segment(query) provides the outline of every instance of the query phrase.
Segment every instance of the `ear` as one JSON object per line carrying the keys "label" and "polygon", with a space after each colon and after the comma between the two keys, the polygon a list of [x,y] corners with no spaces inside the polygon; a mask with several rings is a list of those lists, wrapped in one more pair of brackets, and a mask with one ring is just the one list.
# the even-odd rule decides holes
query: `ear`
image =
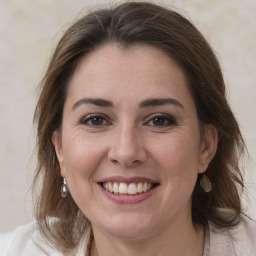
{"label": "ear", "polygon": [[204,173],[206,170],[209,164],[213,158],[217,150],[218,140],[218,134],[217,130],[213,125],[207,124],[208,125],[204,125],[204,132],[201,139],[200,149],[199,156],[199,163],[198,172],[200,173]]}
{"label": "ear", "polygon": [[58,131],[54,131],[51,138],[52,142],[54,146],[57,158],[60,166],[61,172],[62,177],[65,177],[65,168],[63,152],[62,148],[61,133]]}

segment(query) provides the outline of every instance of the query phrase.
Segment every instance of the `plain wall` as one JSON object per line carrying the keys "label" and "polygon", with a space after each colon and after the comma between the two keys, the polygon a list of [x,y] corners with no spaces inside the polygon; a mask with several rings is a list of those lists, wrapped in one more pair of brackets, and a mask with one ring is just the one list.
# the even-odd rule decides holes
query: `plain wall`
{"label": "plain wall", "polygon": [[[113,1],[78,0],[74,1],[66,0],[7,0],[0,0],[0,150],[0,231],[6,231],[18,225],[29,222],[33,219],[32,214],[33,210],[30,187],[35,168],[35,158],[33,154],[35,146],[35,129],[33,125],[33,113],[38,95],[37,88],[46,68],[50,55],[57,41],[64,30],[82,9],[86,10],[111,3],[117,3]],[[246,141],[251,159],[245,166],[247,193],[243,200],[247,212],[256,220],[256,79],[256,0],[235,1],[231,0],[193,0],[175,1],[153,1],[168,7],[173,7],[192,21],[206,37],[216,52],[222,66],[229,94],[229,101],[239,122],[243,134]]]}

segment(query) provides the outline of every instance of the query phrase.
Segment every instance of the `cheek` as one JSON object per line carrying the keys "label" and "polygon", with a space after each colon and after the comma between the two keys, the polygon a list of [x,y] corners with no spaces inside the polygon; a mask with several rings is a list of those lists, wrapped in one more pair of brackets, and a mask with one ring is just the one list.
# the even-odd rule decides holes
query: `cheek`
{"label": "cheek", "polygon": [[95,175],[97,172],[98,167],[102,162],[103,152],[102,154],[103,148],[95,142],[95,140],[86,139],[81,136],[75,136],[71,139],[64,141],[63,148],[64,162],[68,184],[69,189],[72,196],[74,200],[79,207],[86,215],[87,211],[91,206],[89,205],[95,197],[94,182]]}
{"label": "cheek", "polygon": [[197,174],[199,158],[199,140],[192,136],[186,136],[181,134],[178,136],[174,136],[170,138],[166,138],[162,143],[155,144],[154,151],[155,160],[157,161],[158,165],[161,165],[164,170],[166,175],[174,175],[178,177],[184,176],[188,175],[188,176]]}
{"label": "cheek", "polygon": [[90,176],[97,167],[102,157],[103,148],[97,145],[94,140],[86,139],[81,136],[73,136],[71,139],[64,141],[63,148],[64,163],[67,174],[73,176],[73,180],[77,176],[81,177],[82,176],[86,177]]}

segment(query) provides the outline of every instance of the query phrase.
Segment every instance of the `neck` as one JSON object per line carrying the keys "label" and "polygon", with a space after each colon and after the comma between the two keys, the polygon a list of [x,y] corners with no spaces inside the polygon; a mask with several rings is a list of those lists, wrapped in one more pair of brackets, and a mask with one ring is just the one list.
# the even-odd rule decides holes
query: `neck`
{"label": "neck", "polygon": [[169,255],[172,256],[194,256],[203,255],[204,239],[204,230],[202,226],[194,226],[192,222],[188,223],[183,223],[182,225],[178,225],[162,232],[157,233],[153,236],[142,239],[132,240],[121,239],[101,232],[97,228],[93,227],[94,239],[91,247],[90,256],[107,256],[128,255],[137,256],[141,255],[156,256],[154,255],[163,256]]}

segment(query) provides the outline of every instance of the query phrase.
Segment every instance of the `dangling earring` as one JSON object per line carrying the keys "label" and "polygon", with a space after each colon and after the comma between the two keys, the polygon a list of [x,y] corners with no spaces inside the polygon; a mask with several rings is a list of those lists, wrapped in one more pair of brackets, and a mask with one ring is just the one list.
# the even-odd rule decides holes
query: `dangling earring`
{"label": "dangling earring", "polygon": [[61,187],[61,196],[62,198],[66,198],[69,193],[69,192],[66,180],[67,179],[63,178],[63,185]]}
{"label": "dangling earring", "polygon": [[210,180],[205,174],[201,177],[200,182],[200,184],[203,190],[207,193],[211,191],[212,189],[212,185]]}

